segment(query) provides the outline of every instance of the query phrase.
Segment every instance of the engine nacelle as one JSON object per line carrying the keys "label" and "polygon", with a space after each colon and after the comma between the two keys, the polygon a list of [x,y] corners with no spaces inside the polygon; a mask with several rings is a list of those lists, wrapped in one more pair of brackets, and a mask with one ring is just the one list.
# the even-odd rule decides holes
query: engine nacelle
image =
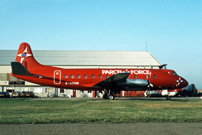
{"label": "engine nacelle", "polygon": [[121,87],[126,90],[146,90],[148,88],[149,84],[148,80],[140,79],[127,79],[126,82],[123,82],[117,83],[117,86]]}

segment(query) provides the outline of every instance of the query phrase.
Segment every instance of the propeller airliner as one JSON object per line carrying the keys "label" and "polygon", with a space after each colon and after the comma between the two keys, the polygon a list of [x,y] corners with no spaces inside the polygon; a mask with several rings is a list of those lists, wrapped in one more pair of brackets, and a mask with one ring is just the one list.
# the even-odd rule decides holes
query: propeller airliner
{"label": "propeller airliner", "polygon": [[[123,69],[107,68],[98,68],[90,69],[86,68],[76,69],[67,69],[56,67],[51,66],[43,65],[37,62],[34,57],[29,44],[27,43],[21,43],[18,50],[15,61],[11,62],[12,71],[11,75],[17,78],[34,83],[46,86],[69,89],[80,90],[89,90],[104,91],[103,99],[109,99],[113,100],[115,98],[114,94],[118,93],[123,90],[130,91],[136,91],[143,90],[141,91],[149,90],[147,91],[154,90],[158,90],[167,89],[168,91],[174,89],[179,89],[187,86],[188,82],[174,71],[173,70],[163,69],[162,68],[158,69],[129,69],[121,68]],[[166,99],[170,99],[169,94]]]}

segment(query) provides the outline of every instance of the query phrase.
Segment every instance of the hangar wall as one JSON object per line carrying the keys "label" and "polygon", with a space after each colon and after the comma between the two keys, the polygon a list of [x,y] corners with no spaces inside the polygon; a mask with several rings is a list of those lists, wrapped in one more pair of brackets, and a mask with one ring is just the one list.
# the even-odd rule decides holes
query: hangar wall
{"label": "hangar wall", "polygon": [[[60,50],[62,51],[54,50],[33,50],[33,54],[36,60],[40,63],[46,65],[55,66],[65,68],[124,68],[128,69],[133,68],[159,68],[160,64],[152,55],[147,52],[143,51],[73,51],[69,51]],[[0,50],[0,91],[13,91],[11,90],[20,91],[33,91],[37,96],[42,97],[47,97],[47,95],[65,96],[63,95],[70,96],[68,95],[79,97],[89,97],[102,96],[102,94],[97,92],[74,90],[62,89],[43,86],[38,85],[21,80],[14,77],[10,76],[11,70],[10,62],[14,61],[18,50]],[[134,92],[121,92],[123,97],[127,95],[133,96],[142,95],[142,93],[134,95]]]}

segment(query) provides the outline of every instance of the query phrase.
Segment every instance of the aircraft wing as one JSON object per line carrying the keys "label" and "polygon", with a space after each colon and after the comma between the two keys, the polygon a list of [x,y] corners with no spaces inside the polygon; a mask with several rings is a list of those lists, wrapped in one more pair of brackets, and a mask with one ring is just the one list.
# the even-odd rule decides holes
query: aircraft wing
{"label": "aircraft wing", "polygon": [[128,72],[124,73],[118,73],[98,83],[93,86],[93,87],[98,88],[108,89],[113,90],[146,90],[148,88],[149,82],[148,80],[142,79],[128,79],[128,77],[130,73],[126,73]]}
{"label": "aircraft wing", "polygon": [[128,77],[130,73],[126,72],[127,73],[118,73],[110,77],[105,79],[106,80],[104,80],[99,83],[114,83],[121,82],[125,82]]}
{"label": "aircraft wing", "polygon": [[104,80],[94,85],[93,87],[109,88],[113,88],[117,87],[117,83],[123,82],[127,82],[126,81],[130,73],[126,72],[124,73],[118,73],[114,75],[109,77],[110,78],[107,78]]}

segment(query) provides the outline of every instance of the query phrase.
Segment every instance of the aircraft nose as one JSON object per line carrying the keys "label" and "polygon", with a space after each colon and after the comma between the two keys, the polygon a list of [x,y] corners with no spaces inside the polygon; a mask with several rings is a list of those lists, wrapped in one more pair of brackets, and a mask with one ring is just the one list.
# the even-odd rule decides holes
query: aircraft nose
{"label": "aircraft nose", "polygon": [[187,86],[188,84],[188,83],[185,79],[180,76],[178,76],[176,82],[176,87],[179,88],[183,88]]}
{"label": "aircraft nose", "polygon": [[187,80],[181,77],[182,81],[182,87],[186,87],[188,84]]}

